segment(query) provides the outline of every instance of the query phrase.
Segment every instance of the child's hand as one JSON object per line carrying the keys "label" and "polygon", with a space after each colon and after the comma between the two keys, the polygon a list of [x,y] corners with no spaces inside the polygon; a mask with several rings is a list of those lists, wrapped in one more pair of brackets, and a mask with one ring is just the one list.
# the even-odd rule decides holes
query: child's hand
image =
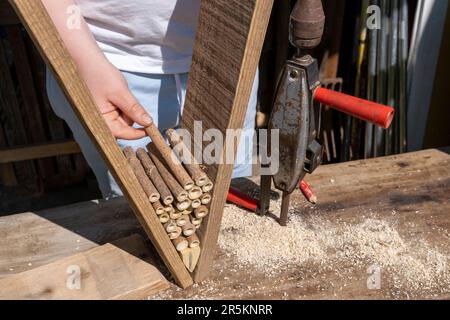
{"label": "child's hand", "polygon": [[117,138],[129,140],[134,140],[142,138],[146,136],[144,129],[136,129],[132,127],[135,122],[144,127],[148,126],[152,123],[152,119],[129,90],[127,82],[119,70],[115,67],[102,54],[86,60],[78,66],[87,85],[91,92],[96,103],[113,134]]}
{"label": "child's hand", "polygon": [[130,91],[126,81],[119,70],[112,65],[104,55],[97,44],[84,19],[81,19],[81,23],[79,28],[68,28],[67,21],[68,18],[67,13],[69,7],[75,4],[74,0],[42,0],[42,1],[60,34],[67,48],[81,73],[109,127],[116,138],[131,140],[139,139],[145,137],[145,131],[133,128],[133,124],[136,123],[144,127],[149,126],[152,122],[151,118],[142,107]]}

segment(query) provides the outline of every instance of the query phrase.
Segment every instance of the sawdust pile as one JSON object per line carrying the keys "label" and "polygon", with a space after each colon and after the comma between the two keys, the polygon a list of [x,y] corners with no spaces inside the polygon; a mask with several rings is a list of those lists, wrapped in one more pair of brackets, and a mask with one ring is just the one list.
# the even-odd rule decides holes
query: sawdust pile
{"label": "sawdust pile", "polygon": [[[229,205],[224,212],[222,229],[219,239],[219,246],[229,256],[233,256],[240,265],[253,268],[271,277],[287,270],[306,268],[313,266],[318,270],[329,270],[331,264],[339,267],[338,273],[347,274],[375,266],[390,277],[389,282],[393,289],[402,289],[409,292],[423,293],[429,291],[450,292],[450,279],[449,256],[422,242],[413,243],[405,241],[396,230],[393,224],[369,215],[360,221],[353,223],[336,220],[330,221],[318,214],[301,214],[291,208],[289,227],[281,227],[272,217],[260,217]],[[279,212],[279,203],[273,203],[273,212]]]}

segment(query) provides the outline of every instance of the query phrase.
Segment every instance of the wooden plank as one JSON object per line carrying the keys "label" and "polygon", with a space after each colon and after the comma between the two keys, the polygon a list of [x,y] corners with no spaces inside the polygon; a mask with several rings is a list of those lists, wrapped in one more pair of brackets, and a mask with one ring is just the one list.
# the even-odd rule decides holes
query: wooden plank
{"label": "wooden plank", "polygon": [[0,278],[13,274],[26,271],[67,257],[131,235],[135,233],[140,233],[144,234],[125,199],[119,198],[108,201],[94,201],[37,212],[29,212],[10,216],[0,217],[0,237],[2,241],[0,248]]}
{"label": "wooden plank", "polygon": [[[182,125],[193,134],[195,121],[201,121],[204,131],[211,129],[217,129],[224,133],[229,129],[238,129],[242,128],[262,47],[272,8],[273,0],[216,0],[212,1],[202,1],[196,42],[190,74]],[[202,252],[195,275],[195,281],[200,282],[207,277],[214,257],[221,220],[233,169],[233,165],[222,164],[208,167],[207,172],[216,185],[211,204],[211,212],[202,230],[202,238],[203,247]]]}
{"label": "wooden plank", "polygon": [[139,258],[149,256],[148,249],[142,245],[141,237],[132,237],[124,240],[134,252],[130,253],[112,244],[107,244],[69,257],[29,271],[10,276],[0,280],[0,299],[5,300],[109,300],[144,299],[168,288],[168,282],[155,267]]}
{"label": "wooden plank", "polygon": [[21,161],[39,159],[52,157],[57,156],[65,155],[76,154],[81,152],[79,145],[74,141],[68,141],[64,142],[52,142],[44,144],[21,147],[22,148],[12,148],[0,149],[0,164],[4,164]]}
{"label": "wooden plank", "polygon": [[97,108],[94,107],[96,104],[85,83],[79,74],[75,65],[48,14],[39,0],[11,0],[10,2],[32,38],[44,59],[51,68],[62,87],[76,114],[102,155],[110,170],[121,188],[142,225],[177,282],[181,287],[185,288],[193,284],[192,279],[177,253],[133,173],[114,138]]}

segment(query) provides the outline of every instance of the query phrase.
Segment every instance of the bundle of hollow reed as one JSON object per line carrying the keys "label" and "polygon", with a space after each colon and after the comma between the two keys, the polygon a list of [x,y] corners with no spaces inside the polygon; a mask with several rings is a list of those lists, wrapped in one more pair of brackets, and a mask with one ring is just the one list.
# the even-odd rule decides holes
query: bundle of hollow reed
{"label": "bundle of hollow reed", "polygon": [[[154,126],[145,129],[153,142],[147,146],[147,151],[142,148],[135,150],[128,146],[123,151],[139,182],[152,205],[164,228],[186,266],[191,272],[195,269],[200,253],[200,241],[196,233],[202,224],[203,218],[209,214],[209,205],[212,199],[210,192],[214,187],[207,175],[195,161],[190,151],[185,148],[181,139],[177,132],[173,129],[167,130],[167,136],[171,146],[167,145],[159,130]],[[177,157],[173,151],[175,147],[183,147],[183,159]]]}

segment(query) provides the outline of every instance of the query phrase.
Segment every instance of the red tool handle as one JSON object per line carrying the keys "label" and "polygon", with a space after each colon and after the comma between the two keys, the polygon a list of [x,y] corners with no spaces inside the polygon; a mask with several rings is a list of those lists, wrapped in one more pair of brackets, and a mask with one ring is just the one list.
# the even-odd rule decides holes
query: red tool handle
{"label": "red tool handle", "polygon": [[241,207],[251,211],[256,213],[259,207],[259,201],[255,199],[240,191],[233,188],[230,188],[227,198],[227,201]]}
{"label": "red tool handle", "polygon": [[314,100],[349,115],[374,124],[386,129],[390,127],[394,117],[395,111],[392,107],[386,106],[348,95],[327,89],[323,88],[317,88],[314,94]]}

